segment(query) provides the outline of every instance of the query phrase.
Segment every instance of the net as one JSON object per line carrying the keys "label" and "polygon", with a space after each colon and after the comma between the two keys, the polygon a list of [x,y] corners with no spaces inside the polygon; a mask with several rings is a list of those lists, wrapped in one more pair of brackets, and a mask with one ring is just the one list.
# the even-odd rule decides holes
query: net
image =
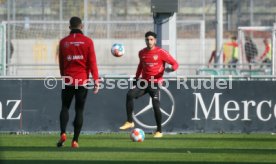
{"label": "net", "polygon": [[[59,76],[58,63],[57,57],[58,53],[57,51],[59,40],[69,34],[68,21],[13,21],[6,24],[12,45],[14,46],[14,51],[8,65],[8,70],[7,75],[18,76]],[[86,35],[94,40],[95,49],[97,57],[97,61],[101,75],[134,75],[139,61],[138,54],[139,50],[145,47],[144,34],[149,30],[154,31],[154,26],[153,21],[93,21],[91,22],[84,22],[84,24],[87,28],[83,30]],[[180,64],[204,64],[204,25],[203,21],[177,21],[177,59]],[[119,58],[115,58],[110,54],[111,46],[115,43],[122,43],[125,48],[125,55]],[[195,72],[196,68],[192,68],[195,70],[180,69],[179,73],[184,74],[191,74]]]}
{"label": "net", "polygon": [[260,71],[256,74],[271,74],[272,72],[272,59],[274,51],[273,48],[272,43],[275,38],[275,36],[273,36],[273,31],[274,31],[272,27],[240,27],[239,30],[239,54],[240,63],[244,65],[243,69],[247,69],[258,70]]}

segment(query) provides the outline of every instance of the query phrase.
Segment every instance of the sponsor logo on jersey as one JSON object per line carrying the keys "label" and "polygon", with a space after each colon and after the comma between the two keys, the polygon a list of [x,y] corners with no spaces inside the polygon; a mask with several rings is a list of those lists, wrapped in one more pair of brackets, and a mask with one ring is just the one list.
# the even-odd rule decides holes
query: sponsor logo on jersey
{"label": "sponsor logo on jersey", "polygon": [[67,57],[67,61],[76,60],[80,60],[84,59],[83,55],[68,55]]}
{"label": "sponsor logo on jersey", "polygon": [[70,44],[67,42],[64,43],[64,48],[68,48]]}
{"label": "sponsor logo on jersey", "polygon": [[73,60],[79,60],[84,59],[83,55],[73,55]]}
{"label": "sponsor logo on jersey", "polygon": [[72,56],[70,55],[67,56],[67,61],[71,61],[72,60]]}
{"label": "sponsor logo on jersey", "polygon": [[158,55],[154,55],[153,58],[154,60],[158,60]]}
{"label": "sponsor logo on jersey", "polygon": [[75,46],[78,46],[82,44],[84,44],[84,42],[71,42],[69,43]]}

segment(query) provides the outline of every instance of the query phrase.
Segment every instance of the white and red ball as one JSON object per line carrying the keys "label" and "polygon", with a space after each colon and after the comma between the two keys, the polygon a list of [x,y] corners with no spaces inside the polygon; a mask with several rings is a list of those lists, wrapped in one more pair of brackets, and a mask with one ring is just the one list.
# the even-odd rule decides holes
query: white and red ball
{"label": "white and red ball", "polygon": [[116,43],[112,45],[111,50],[112,55],[116,57],[120,57],[124,55],[125,51],[124,45],[120,43]]}
{"label": "white and red ball", "polygon": [[145,134],[143,130],[138,128],[136,128],[132,130],[130,136],[131,140],[134,142],[143,142],[145,138]]}

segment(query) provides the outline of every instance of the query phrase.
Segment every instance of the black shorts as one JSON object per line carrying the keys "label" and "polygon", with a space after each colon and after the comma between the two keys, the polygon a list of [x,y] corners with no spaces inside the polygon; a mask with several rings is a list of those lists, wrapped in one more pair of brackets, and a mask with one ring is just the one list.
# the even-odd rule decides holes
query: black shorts
{"label": "black shorts", "polygon": [[133,97],[137,99],[138,98],[146,94],[147,93],[152,97],[150,98],[158,99],[159,101],[160,91],[160,85],[162,84],[154,83],[149,83],[151,82],[146,83],[143,81],[138,81],[136,85],[135,87],[134,85],[134,88],[129,90],[128,94]]}

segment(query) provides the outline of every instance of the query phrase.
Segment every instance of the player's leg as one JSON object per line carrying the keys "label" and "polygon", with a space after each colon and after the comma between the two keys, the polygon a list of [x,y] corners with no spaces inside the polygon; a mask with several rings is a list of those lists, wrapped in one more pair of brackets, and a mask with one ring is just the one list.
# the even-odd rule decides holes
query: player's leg
{"label": "player's leg", "polygon": [[134,99],[136,99],[144,95],[145,94],[145,90],[143,89],[136,88],[129,90],[127,94],[126,102],[127,116],[127,121],[129,122],[133,122],[132,114],[134,107]]}
{"label": "player's leg", "polygon": [[126,97],[126,108],[127,116],[127,120],[124,124],[124,125],[120,127],[121,130],[125,130],[131,128],[135,127],[134,126],[132,114],[134,107],[134,99],[138,98],[144,95],[145,93],[145,89],[141,89],[137,87],[134,88],[129,90]]}
{"label": "player's leg", "polygon": [[[77,88],[76,90],[75,97],[76,104],[75,102],[75,118],[73,123],[74,125],[74,134],[72,144],[72,148],[73,147],[78,147],[78,141],[79,135],[81,131],[83,123],[83,113],[86,99],[87,95],[87,88],[83,87],[84,86],[79,86],[78,90]],[[73,145],[77,145],[75,146],[73,146]],[[76,143],[73,142],[75,141]]]}
{"label": "player's leg", "polygon": [[62,91],[61,95],[62,103],[62,108],[60,114],[60,128],[61,132],[60,135],[60,139],[57,144],[58,147],[61,147],[65,141],[66,139],[66,129],[69,118],[69,110],[74,94],[74,87],[70,86],[65,86],[64,90],[63,88]]}
{"label": "player's leg", "polygon": [[158,85],[159,84],[154,84],[152,88],[150,85],[147,89],[147,91],[150,95],[152,99],[152,103],[154,112],[155,119],[156,121],[157,129],[154,135],[154,137],[158,137],[156,138],[162,137],[162,114],[160,108],[160,89]]}
{"label": "player's leg", "polygon": [[60,114],[60,124],[61,134],[66,132],[66,128],[69,118],[69,110],[74,94],[75,90],[74,92],[74,87],[72,86],[65,86],[65,89],[62,90],[62,108]]}

